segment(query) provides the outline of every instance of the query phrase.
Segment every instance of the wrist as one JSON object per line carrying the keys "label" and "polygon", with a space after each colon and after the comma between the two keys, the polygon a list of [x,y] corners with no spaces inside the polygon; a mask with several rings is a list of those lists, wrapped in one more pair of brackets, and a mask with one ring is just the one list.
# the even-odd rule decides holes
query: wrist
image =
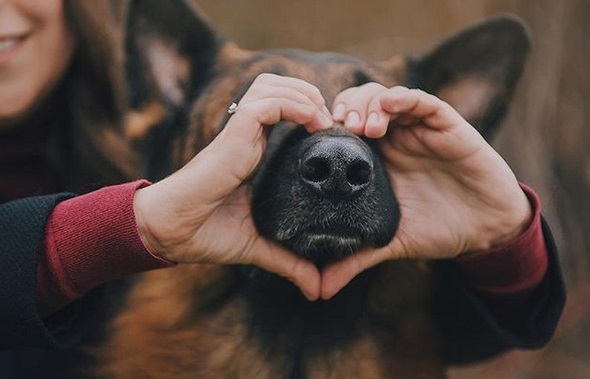
{"label": "wrist", "polygon": [[528,228],[534,217],[533,206],[522,189],[519,193],[520,201],[519,200],[506,219],[501,225],[494,237],[490,242],[489,248],[494,248],[505,244],[517,238]]}
{"label": "wrist", "polygon": [[[493,221],[483,226],[477,234],[476,240],[464,254],[493,249],[507,244],[521,236],[529,227],[534,217],[535,203],[527,195],[521,187],[511,203],[513,205],[503,211],[496,217],[490,215],[489,220]],[[484,239],[480,236],[488,236]]]}
{"label": "wrist", "polygon": [[166,250],[158,240],[153,232],[153,227],[149,225],[151,217],[147,214],[149,209],[151,208],[149,199],[150,195],[150,190],[148,186],[144,188],[141,188],[136,191],[133,198],[133,208],[137,230],[139,238],[147,252],[156,257],[167,261],[171,261],[167,255]]}
{"label": "wrist", "polygon": [[530,291],[541,282],[546,273],[548,265],[548,250],[542,226],[540,201],[536,194],[528,187],[521,185],[533,208],[533,218],[526,230],[517,237],[498,247],[472,254],[467,254],[457,258],[457,262],[466,276],[471,287],[481,292],[497,295],[516,294],[521,295]]}

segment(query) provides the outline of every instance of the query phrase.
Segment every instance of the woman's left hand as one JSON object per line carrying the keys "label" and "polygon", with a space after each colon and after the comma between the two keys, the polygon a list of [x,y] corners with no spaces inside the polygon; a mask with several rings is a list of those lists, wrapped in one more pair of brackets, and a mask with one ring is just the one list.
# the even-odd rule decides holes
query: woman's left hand
{"label": "woman's left hand", "polygon": [[386,88],[374,82],[362,86],[348,89],[339,94],[334,102],[333,113],[335,121],[343,121],[348,128],[356,134],[379,139],[379,144],[390,180],[400,205],[401,215],[400,225],[392,241],[384,248],[362,252],[326,268],[322,274],[322,298],[330,298],[360,272],[385,260],[407,258],[452,258],[466,253],[484,250],[506,243],[517,236],[526,228],[532,216],[531,206],[508,165],[474,128],[449,105],[438,98],[419,90],[402,87]]}

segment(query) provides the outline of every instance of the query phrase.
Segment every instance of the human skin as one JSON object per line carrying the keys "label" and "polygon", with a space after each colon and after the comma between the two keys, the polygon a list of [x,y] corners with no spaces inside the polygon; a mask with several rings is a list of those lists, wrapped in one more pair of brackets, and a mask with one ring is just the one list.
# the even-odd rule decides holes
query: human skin
{"label": "human skin", "polygon": [[336,121],[342,121],[353,133],[379,139],[379,144],[391,182],[401,207],[400,225],[393,240],[384,248],[358,253],[325,269],[322,275],[322,298],[330,298],[359,273],[385,260],[409,258],[442,259],[489,249],[504,244],[518,236],[526,228],[532,217],[532,209],[513,172],[502,158],[466,120],[449,105],[435,96],[416,89],[410,89],[400,86],[388,88],[376,83],[369,83],[362,86],[348,89],[337,95],[333,105],[333,116]]}
{"label": "human skin", "polygon": [[318,89],[314,86],[302,80],[270,74],[261,74],[252,84],[240,102],[237,112],[231,116],[223,130],[211,143],[180,170],[166,179],[137,191],[134,202],[138,227],[142,240],[151,252],[171,261],[182,263],[196,263],[253,264],[284,277],[299,287],[308,299],[313,300],[319,298],[321,282],[320,273],[314,264],[289,252],[283,248],[259,235],[252,221],[248,192],[242,182],[251,175],[260,163],[266,144],[264,128],[284,120],[303,125],[310,133],[333,125],[331,116]]}
{"label": "human skin", "polygon": [[0,0],[0,130],[21,126],[22,120],[32,113],[51,91],[67,69],[75,48],[75,42],[65,19],[63,0]]}
{"label": "human skin", "polygon": [[[136,200],[139,224],[146,242],[157,254],[176,262],[205,262],[254,264],[287,278],[300,287],[308,299],[331,298],[360,272],[385,260],[409,258],[443,259],[487,249],[506,243],[520,234],[530,222],[532,212],[529,202],[508,165],[471,125],[446,103],[430,94],[401,87],[387,88],[374,83],[346,90],[336,97],[334,108],[334,120],[343,122],[354,133],[378,139],[389,175],[400,204],[402,217],[396,236],[386,248],[361,252],[325,268],[321,273],[309,262],[297,257],[258,235],[251,219],[248,197],[242,181],[253,173],[262,158],[265,142],[263,128],[284,119],[303,124],[310,133],[330,125],[329,117],[324,125],[323,99],[315,87],[296,79],[264,74],[255,81],[222,133],[184,168],[169,178],[139,191]],[[165,209],[178,209],[167,215]],[[153,191],[154,197],[142,196]]]}

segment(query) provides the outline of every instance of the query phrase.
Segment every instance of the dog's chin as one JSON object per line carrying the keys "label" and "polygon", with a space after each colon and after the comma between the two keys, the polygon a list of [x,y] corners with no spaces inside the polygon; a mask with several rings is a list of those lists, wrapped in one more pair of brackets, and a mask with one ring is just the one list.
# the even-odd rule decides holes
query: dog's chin
{"label": "dog's chin", "polygon": [[288,243],[289,248],[299,255],[313,262],[319,267],[323,267],[330,264],[344,259],[352,255],[356,252],[362,249],[364,245],[363,240],[360,236],[350,235],[340,235],[320,231],[316,232],[305,232],[296,237],[291,239]]}

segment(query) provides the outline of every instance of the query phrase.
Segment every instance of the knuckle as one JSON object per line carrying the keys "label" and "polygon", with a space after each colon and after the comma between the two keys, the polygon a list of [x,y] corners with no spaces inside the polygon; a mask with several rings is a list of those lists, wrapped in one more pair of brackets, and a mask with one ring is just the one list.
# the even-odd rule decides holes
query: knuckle
{"label": "knuckle", "polygon": [[422,93],[425,98],[425,99],[434,104],[442,104],[443,102],[441,99],[434,95],[429,93],[422,90]]}
{"label": "knuckle", "polygon": [[323,104],[325,101],[323,96],[321,92],[316,86],[312,85],[311,84],[311,89],[310,89],[312,97],[319,103]]}
{"label": "knuckle", "polygon": [[249,102],[240,106],[239,111],[244,120],[249,120],[258,123],[263,122],[261,121],[268,117],[268,106],[265,100],[261,100],[253,102]]}
{"label": "knuckle", "polygon": [[393,93],[407,92],[411,90],[407,87],[402,85],[397,85],[392,87],[389,90]]}
{"label": "knuckle", "polygon": [[297,106],[297,108],[299,115],[307,120],[309,120],[319,115],[320,112],[314,106],[305,104],[302,104]]}
{"label": "knuckle", "polygon": [[387,88],[376,82],[370,82],[362,85],[359,88],[370,91],[381,91]]}
{"label": "knuckle", "polygon": [[434,104],[442,111],[446,113],[456,113],[456,110],[448,103],[432,95],[434,99],[433,100],[433,104]]}
{"label": "knuckle", "polygon": [[244,104],[240,104],[239,109],[243,112],[241,113],[251,114],[256,112],[256,111],[259,107],[260,106],[255,103],[257,102],[245,102]]}
{"label": "knuckle", "polygon": [[432,95],[435,97],[436,101],[440,103],[441,106],[448,109],[448,110],[452,110],[455,111],[455,108],[449,103],[448,102],[441,99]]}
{"label": "knuckle", "polygon": [[254,83],[267,82],[275,79],[279,76],[278,75],[270,73],[261,73],[259,74],[258,74],[254,81]]}
{"label": "knuckle", "polygon": [[320,90],[314,85],[308,82],[301,79],[296,78],[294,79],[300,83],[300,91],[306,96],[314,103],[318,103],[323,104],[325,101],[323,96]]}
{"label": "knuckle", "polygon": [[410,89],[410,92],[418,96],[419,97],[427,95],[422,89],[416,88],[412,88],[414,89]]}
{"label": "knuckle", "polygon": [[380,100],[381,98],[377,96],[374,96],[369,103],[368,108],[371,111],[377,110],[381,110],[382,109]]}
{"label": "knuckle", "polygon": [[352,88],[348,88],[342,91],[336,96],[335,101],[336,102],[347,102],[351,95],[355,93],[354,92],[358,91],[358,87],[350,87]]}
{"label": "knuckle", "polygon": [[334,105],[346,102],[344,101],[344,97],[341,93],[336,95],[333,101],[333,105]]}
{"label": "knuckle", "polygon": [[448,112],[456,112],[455,108],[453,108],[450,104],[446,102],[441,100],[439,104],[440,108]]}

